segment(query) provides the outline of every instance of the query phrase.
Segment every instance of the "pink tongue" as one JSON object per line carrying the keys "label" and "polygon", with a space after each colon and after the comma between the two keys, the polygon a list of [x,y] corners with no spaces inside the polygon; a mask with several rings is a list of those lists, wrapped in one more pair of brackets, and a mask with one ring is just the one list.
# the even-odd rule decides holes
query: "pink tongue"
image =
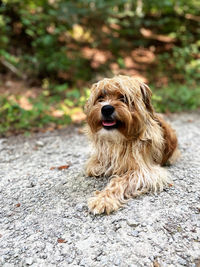
{"label": "pink tongue", "polygon": [[116,123],[116,121],[108,122],[110,121],[102,121],[103,126],[114,126]]}

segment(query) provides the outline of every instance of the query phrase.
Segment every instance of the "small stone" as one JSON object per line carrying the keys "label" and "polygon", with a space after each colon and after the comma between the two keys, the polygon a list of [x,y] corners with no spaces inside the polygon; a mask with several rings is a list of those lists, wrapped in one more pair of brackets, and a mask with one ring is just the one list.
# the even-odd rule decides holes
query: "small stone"
{"label": "small stone", "polygon": [[115,266],[119,266],[121,264],[121,260],[119,258],[115,258],[114,263]]}
{"label": "small stone", "polygon": [[108,266],[108,259],[107,258],[103,258],[102,260],[101,258],[101,262],[102,266]]}
{"label": "small stone", "polygon": [[184,266],[188,266],[187,263],[187,261],[182,258],[179,258],[178,263]]}
{"label": "small stone", "polygon": [[86,266],[87,265],[86,260],[87,259],[82,259],[79,264],[81,266]]}
{"label": "small stone", "polygon": [[103,234],[104,232],[105,234],[105,227],[100,225],[99,228],[99,232]]}
{"label": "small stone", "polygon": [[98,256],[96,259],[96,261],[101,261],[102,257],[103,256]]}
{"label": "small stone", "polygon": [[131,235],[135,237],[138,237],[139,236],[139,232],[137,230],[133,230],[135,231],[132,231]]}
{"label": "small stone", "polygon": [[33,264],[33,258],[26,258],[25,262],[28,266],[29,265]]}
{"label": "small stone", "polygon": [[83,203],[78,203],[76,206],[76,210],[80,212],[82,212],[85,206],[85,204]]}
{"label": "small stone", "polygon": [[121,225],[120,224],[116,224],[114,227],[115,232],[116,231],[120,229],[121,227]]}
{"label": "small stone", "polygon": [[66,260],[68,264],[71,264],[73,262],[73,258],[69,257],[66,259]]}
{"label": "small stone", "polygon": [[139,224],[140,223],[134,220],[128,219],[127,220],[127,224],[131,227],[137,227]]}
{"label": "small stone", "polygon": [[42,147],[44,146],[44,142],[40,141],[37,141],[36,144],[37,146]]}

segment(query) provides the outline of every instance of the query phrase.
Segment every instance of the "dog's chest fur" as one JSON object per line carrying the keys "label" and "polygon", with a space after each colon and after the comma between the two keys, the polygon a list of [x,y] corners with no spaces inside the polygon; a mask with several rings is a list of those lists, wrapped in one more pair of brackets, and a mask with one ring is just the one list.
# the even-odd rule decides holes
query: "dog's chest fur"
{"label": "dog's chest fur", "polygon": [[100,131],[95,137],[93,141],[95,145],[95,153],[101,168],[100,167],[101,172],[99,175],[111,176],[112,175],[120,175],[130,171],[131,170],[136,170],[141,167],[144,163],[148,165],[160,158],[161,149],[162,149],[161,143],[157,144],[156,140],[158,135],[162,138],[162,133],[158,126],[157,133],[155,132],[154,136],[148,136],[148,133],[140,139],[134,140],[136,141],[131,140],[127,141],[117,130],[112,132],[104,130]]}

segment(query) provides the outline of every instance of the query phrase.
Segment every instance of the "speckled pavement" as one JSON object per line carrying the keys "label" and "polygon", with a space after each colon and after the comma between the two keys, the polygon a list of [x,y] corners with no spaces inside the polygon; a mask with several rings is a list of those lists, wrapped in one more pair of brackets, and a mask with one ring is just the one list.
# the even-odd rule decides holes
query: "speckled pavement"
{"label": "speckled pavement", "polygon": [[[104,215],[96,216],[89,214],[87,207],[87,199],[91,196],[93,191],[102,189],[106,183],[106,179],[85,177],[83,171],[85,162],[89,154],[89,145],[84,135],[80,134],[77,128],[70,127],[64,130],[41,134],[37,134],[28,138],[21,136],[0,139],[0,266],[10,267],[15,266],[56,266],[60,267],[69,266],[109,266],[164,266],[183,266],[200,267],[200,112],[170,115],[168,118],[177,132],[182,156],[180,161],[173,166],[168,167],[174,182],[174,186],[166,189],[158,195],[148,194],[131,200],[119,211],[108,216]],[[67,170],[50,169],[63,165],[71,165]]]}

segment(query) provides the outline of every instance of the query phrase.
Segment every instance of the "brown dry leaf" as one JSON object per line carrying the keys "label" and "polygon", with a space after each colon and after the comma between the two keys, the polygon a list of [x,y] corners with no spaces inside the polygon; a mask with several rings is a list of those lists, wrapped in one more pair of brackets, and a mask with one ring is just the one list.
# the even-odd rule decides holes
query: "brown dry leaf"
{"label": "brown dry leaf", "polygon": [[63,116],[64,115],[64,111],[60,110],[56,109],[58,110],[53,110],[52,113],[53,116],[58,118]]}
{"label": "brown dry leaf", "polygon": [[64,166],[60,166],[59,165],[58,170],[68,169],[69,167],[69,165],[62,165]]}
{"label": "brown dry leaf", "polygon": [[56,169],[56,167],[51,167],[50,170],[52,170]]}
{"label": "brown dry leaf", "polygon": [[59,243],[66,243],[66,240],[62,239],[63,238],[58,238],[57,241]]}
{"label": "brown dry leaf", "polygon": [[17,202],[16,207],[20,207],[21,205],[22,204],[18,203]]}
{"label": "brown dry leaf", "polygon": [[81,111],[77,111],[79,112],[75,112],[75,113],[71,115],[72,121],[75,123],[79,123],[85,120],[86,119],[86,115]]}
{"label": "brown dry leaf", "polygon": [[193,20],[199,22],[200,22],[200,16],[196,16],[192,14],[187,14],[184,16],[188,19]]}
{"label": "brown dry leaf", "polygon": [[27,97],[23,96],[19,99],[18,103],[19,102],[20,107],[26,110],[30,110],[34,107],[33,106],[29,101]]}
{"label": "brown dry leaf", "polygon": [[55,167],[51,167],[50,170],[58,169],[59,170],[68,169],[70,165],[61,165],[63,166]]}
{"label": "brown dry leaf", "polygon": [[165,35],[160,35],[155,33],[149,29],[145,28],[141,28],[140,31],[141,34],[145,37],[150,39],[154,39],[159,41],[167,43],[170,42],[175,42],[176,40],[175,38]]}

